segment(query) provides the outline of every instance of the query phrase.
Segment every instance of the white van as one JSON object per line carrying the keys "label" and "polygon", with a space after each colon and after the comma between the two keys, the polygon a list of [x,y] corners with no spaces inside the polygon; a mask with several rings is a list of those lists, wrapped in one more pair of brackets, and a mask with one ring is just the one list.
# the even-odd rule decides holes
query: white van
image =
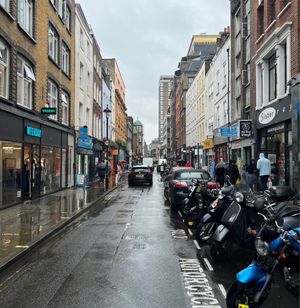
{"label": "white van", "polygon": [[149,157],[144,157],[143,160],[143,165],[147,166],[151,168],[153,168],[153,158]]}

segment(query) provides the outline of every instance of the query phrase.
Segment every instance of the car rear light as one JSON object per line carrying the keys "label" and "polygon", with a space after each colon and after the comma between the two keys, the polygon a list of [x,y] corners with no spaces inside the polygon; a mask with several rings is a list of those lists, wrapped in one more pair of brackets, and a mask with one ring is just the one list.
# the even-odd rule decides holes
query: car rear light
{"label": "car rear light", "polygon": [[220,184],[215,182],[208,182],[207,184],[207,188],[210,189],[215,189],[220,187]]}
{"label": "car rear light", "polygon": [[174,184],[174,188],[188,188],[188,184],[185,182],[178,182]]}

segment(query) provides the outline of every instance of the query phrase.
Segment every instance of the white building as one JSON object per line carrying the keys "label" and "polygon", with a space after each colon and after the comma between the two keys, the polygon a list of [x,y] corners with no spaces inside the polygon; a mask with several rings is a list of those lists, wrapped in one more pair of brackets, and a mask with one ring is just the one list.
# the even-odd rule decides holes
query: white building
{"label": "white building", "polygon": [[[93,153],[92,138],[88,137],[92,135],[93,127],[93,40],[90,28],[82,10],[80,4],[76,4],[75,21],[75,44],[76,48],[75,59],[75,127],[78,136],[77,141],[77,157],[76,161],[77,169],[77,173],[89,175],[88,165],[89,167],[89,156]],[[83,127],[88,130],[84,131]]]}

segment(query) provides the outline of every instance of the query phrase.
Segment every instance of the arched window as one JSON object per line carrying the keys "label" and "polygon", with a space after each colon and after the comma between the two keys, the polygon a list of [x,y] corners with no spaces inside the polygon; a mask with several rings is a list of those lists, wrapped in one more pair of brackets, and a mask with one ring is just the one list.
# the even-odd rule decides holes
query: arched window
{"label": "arched window", "polygon": [[0,38],[0,97],[8,98],[9,80],[9,51],[7,46]]}
{"label": "arched window", "polygon": [[32,109],[33,97],[33,84],[36,80],[31,64],[22,57],[18,55],[17,64],[17,103],[27,108]]}

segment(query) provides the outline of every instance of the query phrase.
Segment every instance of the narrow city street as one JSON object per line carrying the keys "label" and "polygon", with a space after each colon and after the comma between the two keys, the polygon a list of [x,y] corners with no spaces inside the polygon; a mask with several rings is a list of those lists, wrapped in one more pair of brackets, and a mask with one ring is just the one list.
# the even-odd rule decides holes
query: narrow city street
{"label": "narrow city street", "polygon": [[[153,186],[128,187],[127,183],[107,196],[104,203],[96,205],[56,236],[1,274],[0,279],[0,297],[1,307],[115,307],[225,307],[225,291],[233,280],[235,273],[251,261],[251,254],[244,252],[228,253],[228,260],[218,265],[212,262],[204,247],[199,247],[192,237],[190,229],[186,231],[178,212],[171,213],[163,198],[163,184],[155,172]],[[298,300],[280,284],[280,277],[276,277],[268,300],[263,308],[298,307]]]}

